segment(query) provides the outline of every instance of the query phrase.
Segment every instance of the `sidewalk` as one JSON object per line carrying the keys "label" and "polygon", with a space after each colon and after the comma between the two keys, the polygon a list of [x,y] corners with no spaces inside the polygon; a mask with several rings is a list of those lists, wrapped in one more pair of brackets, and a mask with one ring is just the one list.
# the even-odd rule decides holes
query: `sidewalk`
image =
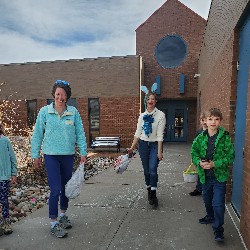
{"label": "sidewalk", "polygon": [[147,201],[147,194],[144,184],[142,168],[139,155],[131,162],[127,171],[122,174],[116,174],[112,168],[105,170],[84,183],[81,195],[76,200],[71,200],[68,214],[74,227],[68,231],[68,237],[59,239],[49,233],[49,221],[47,217],[48,210],[47,206],[34,212],[28,217],[14,224],[13,228],[14,232],[10,235],[0,237],[0,249],[36,250],[67,250],[82,250],[108,250],[119,249],[164,250],[195,250],[218,249],[241,250],[246,249],[228,212],[228,203],[225,216],[225,243],[218,243],[214,241],[211,225],[200,225],[197,220],[205,215],[202,197],[191,197],[187,194],[194,189],[195,183],[184,183],[182,173],[190,162],[190,144],[164,144],[164,158],[159,167],[159,183],[158,192],[159,206],[157,210],[152,210]]}

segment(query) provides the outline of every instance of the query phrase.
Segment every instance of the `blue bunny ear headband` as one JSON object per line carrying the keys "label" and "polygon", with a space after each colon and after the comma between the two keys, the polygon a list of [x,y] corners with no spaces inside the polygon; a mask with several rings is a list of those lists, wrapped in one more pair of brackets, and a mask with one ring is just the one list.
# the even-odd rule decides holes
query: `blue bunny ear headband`
{"label": "blue bunny ear headband", "polygon": [[[148,88],[145,86],[141,86],[141,91],[145,93],[144,101],[145,111],[147,107],[147,103],[149,92]],[[153,84],[151,88],[151,92],[154,93],[156,92],[158,86],[156,82],[154,83]]]}

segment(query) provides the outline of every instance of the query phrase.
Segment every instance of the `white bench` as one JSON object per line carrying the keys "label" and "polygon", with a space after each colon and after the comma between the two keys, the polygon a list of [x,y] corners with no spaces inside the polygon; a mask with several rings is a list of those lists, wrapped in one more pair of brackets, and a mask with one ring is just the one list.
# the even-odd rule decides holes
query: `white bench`
{"label": "white bench", "polygon": [[94,151],[95,149],[96,148],[104,148],[115,147],[117,148],[117,152],[120,152],[120,137],[95,137],[95,138],[92,142],[91,147]]}

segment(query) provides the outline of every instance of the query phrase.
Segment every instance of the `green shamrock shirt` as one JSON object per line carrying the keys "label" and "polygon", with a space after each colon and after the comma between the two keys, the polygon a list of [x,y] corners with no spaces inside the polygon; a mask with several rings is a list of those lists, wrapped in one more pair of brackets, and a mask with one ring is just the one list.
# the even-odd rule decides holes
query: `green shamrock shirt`
{"label": "green shamrock shirt", "polygon": [[[224,182],[228,180],[229,174],[229,165],[232,165],[234,160],[234,148],[229,134],[224,128],[220,127],[218,129],[218,134],[215,143],[215,147],[213,157],[213,161],[215,165],[213,169],[216,179],[220,182]],[[200,163],[201,159],[206,157],[206,153],[208,145],[208,131],[206,130],[197,136],[193,141],[191,151],[192,161],[197,167],[198,174],[201,182],[203,185],[205,182],[205,173],[204,169],[200,167]]]}

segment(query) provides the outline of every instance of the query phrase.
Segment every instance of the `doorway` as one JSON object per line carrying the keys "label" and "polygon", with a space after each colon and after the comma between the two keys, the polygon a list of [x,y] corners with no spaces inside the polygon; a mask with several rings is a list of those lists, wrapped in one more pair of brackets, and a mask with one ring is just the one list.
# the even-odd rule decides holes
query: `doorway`
{"label": "doorway", "polygon": [[164,142],[186,142],[187,140],[187,109],[187,103],[183,101],[159,101],[157,104],[157,108],[158,108],[165,113],[166,119],[166,124],[164,136]]}

